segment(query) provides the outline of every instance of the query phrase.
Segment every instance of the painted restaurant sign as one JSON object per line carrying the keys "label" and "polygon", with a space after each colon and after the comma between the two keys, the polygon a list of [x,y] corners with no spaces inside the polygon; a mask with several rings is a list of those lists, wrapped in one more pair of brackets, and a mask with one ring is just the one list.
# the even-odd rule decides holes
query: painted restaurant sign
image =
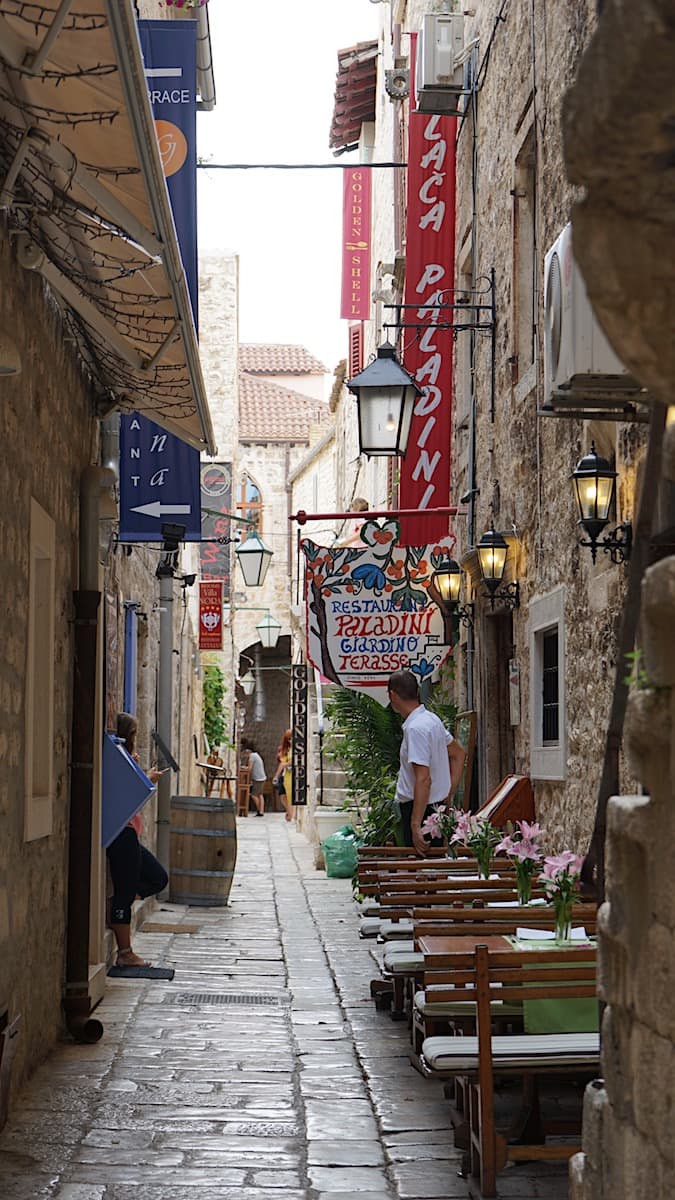
{"label": "painted restaurant sign", "polygon": [[307,609],[307,657],[329,681],[373,696],[383,704],[387,703],[387,679],[393,671],[409,668],[421,681],[435,675],[452,651],[452,622],[444,615],[433,573],[454,549],[455,535],[447,535],[437,544],[416,547],[399,545],[399,523],[390,519],[381,523],[369,519],[361,528],[362,546],[324,548],[305,538],[301,544],[305,557],[305,597]]}

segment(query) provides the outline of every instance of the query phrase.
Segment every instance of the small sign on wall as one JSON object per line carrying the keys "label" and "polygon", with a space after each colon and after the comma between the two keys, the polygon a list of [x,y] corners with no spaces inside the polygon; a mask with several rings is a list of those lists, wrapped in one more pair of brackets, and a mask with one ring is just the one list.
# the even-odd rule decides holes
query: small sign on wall
{"label": "small sign on wall", "polygon": [[511,726],[518,726],[521,722],[520,683],[520,669],[519,662],[515,659],[511,659],[508,664],[509,676],[509,694],[510,722]]}
{"label": "small sign on wall", "polygon": [[199,650],[222,650],[223,646],[222,617],[222,581],[216,581],[200,582],[199,623]]}

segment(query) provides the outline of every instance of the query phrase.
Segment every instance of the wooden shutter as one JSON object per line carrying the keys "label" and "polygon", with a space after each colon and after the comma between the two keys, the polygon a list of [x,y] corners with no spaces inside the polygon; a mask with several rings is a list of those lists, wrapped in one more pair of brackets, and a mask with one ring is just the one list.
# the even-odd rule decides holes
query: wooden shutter
{"label": "wooden shutter", "polygon": [[364,322],[356,322],[349,325],[348,370],[347,378],[350,379],[364,368]]}

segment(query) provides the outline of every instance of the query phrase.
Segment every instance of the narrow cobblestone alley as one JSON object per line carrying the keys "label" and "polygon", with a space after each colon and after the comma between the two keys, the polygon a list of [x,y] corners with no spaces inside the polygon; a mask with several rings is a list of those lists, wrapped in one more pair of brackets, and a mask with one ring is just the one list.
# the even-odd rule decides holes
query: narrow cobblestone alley
{"label": "narrow cobblestone alley", "polygon": [[[159,928],[136,937],[138,949],[153,959],[176,967],[173,983],[112,980],[98,1013],[106,1030],[98,1045],[60,1045],[22,1093],[0,1138],[0,1197],[4,1200],[184,1200],[185,1196],[215,1200],[348,1200],[365,1192],[369,1200],[419,1200],[468,1197],[468,1185],[457,1175],[459,1156],[452,1146],[447,1107],[440,1086],[419,1076],[408,1063],[408,1029],[374,1010],[367,985],[374,974],[373,944],[357,939],[358,916],[348,880],[331,880],[313,868],[311,846],[277,815],[239,823],[239,857],[230,908],[196,910],[162,904],[148,924]],[[534,1176],[523,1166],[500,1177],[499,1196],[559,1200],[567,1194],[565,1166],[539,1166]],[[160,929],[182,924],[184,934]]]}

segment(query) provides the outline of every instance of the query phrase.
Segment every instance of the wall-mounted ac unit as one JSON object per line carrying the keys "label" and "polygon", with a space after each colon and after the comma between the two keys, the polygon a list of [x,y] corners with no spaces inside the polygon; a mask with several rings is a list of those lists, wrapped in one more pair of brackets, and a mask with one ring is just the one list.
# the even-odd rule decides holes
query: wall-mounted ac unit
{"label": "wall-mounted ac unit", "polygon": [[572,243],[572,225],[568,224],[545,256],[544,278],[545,338],[544,351],[545,405],[558,398],[592,397],[599,392],[610,394],[638,390],[638,385],[614,352],[595,317],[587,293],[583,278],[573,256]]}
{"label": "wall-mounted ac unit", "polygon": [[464,13],[440,13],[424,15],[417,41],[416,72],[415,87],[418,111],[448,115],[456,115],[460,112],[459,104],[464,88],[463,52],[464,48]]}

